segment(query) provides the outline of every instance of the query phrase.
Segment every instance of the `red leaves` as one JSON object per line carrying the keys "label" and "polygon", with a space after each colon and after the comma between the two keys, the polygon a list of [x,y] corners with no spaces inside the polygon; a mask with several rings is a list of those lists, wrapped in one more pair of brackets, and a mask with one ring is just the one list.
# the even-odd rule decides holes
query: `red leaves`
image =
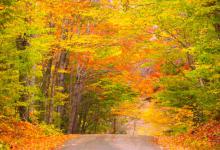
{"label": "red leaves", "polygon": [[220,123],[216,121],[210,121],[210,122],[202,126],[192,130],[185,134],[182,134],[177,136],[173,136],[167,137],[169,136],[160,137],[158,138],[158,142],[166,147],[171,148],[171,147],[177,149],[182,148],[191,150],[198,149],[213,149],[220,144]]}
{"label": "red leaves", "polygon": [[184,70],[189,70],[190,68],[191,67],[187,64],[186,63],[183,67]]}

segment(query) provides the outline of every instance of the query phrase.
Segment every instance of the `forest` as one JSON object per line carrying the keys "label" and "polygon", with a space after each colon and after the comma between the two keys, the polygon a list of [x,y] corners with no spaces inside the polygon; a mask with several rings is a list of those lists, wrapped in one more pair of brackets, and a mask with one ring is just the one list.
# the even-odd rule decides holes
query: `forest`
{"label": "forest", "polygon": [[[125,124],[137,120],[141,120],[150,125],[147,129],[149,133],[143,133],[157,138],[157,143],[171,149],[178,150],[182,148],[196,150],[216,149],[220,148],[220,6],[220,0],[0,0],[0,149],[52,149],[66,140],[81,134],[126,134],[125,130],[120,128]],[[46,148],[38,144],[42,141],[48,142]]]}

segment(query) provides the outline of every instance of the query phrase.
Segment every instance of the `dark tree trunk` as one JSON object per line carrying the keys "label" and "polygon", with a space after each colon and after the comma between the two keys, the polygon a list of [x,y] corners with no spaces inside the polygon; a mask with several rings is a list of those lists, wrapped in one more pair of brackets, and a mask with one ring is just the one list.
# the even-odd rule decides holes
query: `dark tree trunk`
{"label": "dark tree trunk", "polygon": [[[79,107],[82,96],[83,82],[84,72],[84,68],[78,64],[77,68],[76,79],[74,87],[72,90],[73,90],[73,92],[70,96],[71,104],[72,102],[71,108],[71,112],[69,122],[68,133],[76,133],[78,132],[77,125],[78,123],[78,119]],[[71,75],[72,77],[72,72]]]}
{"label": "dark tree trunk", "polygon": [[46,69],[43,75],[42,83],[41,88],[42,91],[45,96],[48,96],[48,90],[50,85],[51,71],[52,64],[53,60],[52,56],[48,61]]}
{"label": "dark tree trunk", "polygon": [[113,120],[113,130],[112,134],[116,134],[117,129],[116,124],[116,120],[117,122],[116,117],[114,117]]}
{"label": "dark tree trunk", "polygon": [[73,107],[72,109],[73,105],[72,107],[73,103],[73,89],[74,83],[73,79],[74,73],[74,68],[72,64],[71,68],[70,77],[69,92],[69,97],[71,106],[70,109],[69,121],[68,130],[67,132],[70,133],[72,133],[73,120],[72,111]]}
{"label": "dark tree trunk", "polygon": [[[19,115],[20,119],[23,121],[27,121],[29,116],[28,111],[28,107],[23,105],[18,107]],[[19,101],[22,102],[26,103],[27,102],[29,97],[26,90],[23,90],[21,95],[20,96]],[[21,75],[24,73],[20,73],[19,80],[24,87],[24,89],[27,85],[26,80],[27,82],[27,76],[25,75]]]}
{"label": "dark tree trunk", "polygon": [[47,122],[47,112],[49,101],[48,102],[49,94],[49,90],[51,78],[51,71],[53,60],[52,56],[48,61],[46,69],[43,76],[41,89],[43,94],[44,94],[44,95],[46,99],[44,107],[42,102],[41,105],[41,107],[45,109],[44,112],[45,113],[41,115],[44,116],[44,121]]}
{"label": "dark tree trunk", "polygon": [[[68,53],[66,50],[62,50],[64,51],[61,51],[60,58],[59,69],[64,70],[66,70],[68,65],[69,58]],[[61,72],[58,72],[57,79],[57,85],[58,87],[62,87],[62,90],[60,92],[64,93],[67,92],[67,88],[65,84],[65,81],[66,77],[65,73]],[[63,120],[65,119],[65,115],[64,106],[62,105],[58,105],[56,109],[56,111],[60,114],[60,118]],[[60,127],[60,129],[62,125],[61,122],[58,124]]]}
{"label": "dark tree trunk", "polygon": [[[19,100],[21,102],[25,103],[27,102],[29,97],[28,93],[25,88],[27,85],[27,72],[22,71],[24,70],[19,70],[19,81],[24,88],[21,93]],[[24,51],[29,44],[27,38],[26,40],[26,35],[24,34],[23,36],[21,35],[20,34],[16,40],[16,46],[18,51]],[[19,115],[20,119],[24,121],[28,120],[29,115],[28,111],[28,107],[23,104],[24,105],[18,106]],[[21,55],[19,56],[20,60],[20,64],[21,62],[22,64],[27,62],[26,58],[22,54],[21,52]]]}

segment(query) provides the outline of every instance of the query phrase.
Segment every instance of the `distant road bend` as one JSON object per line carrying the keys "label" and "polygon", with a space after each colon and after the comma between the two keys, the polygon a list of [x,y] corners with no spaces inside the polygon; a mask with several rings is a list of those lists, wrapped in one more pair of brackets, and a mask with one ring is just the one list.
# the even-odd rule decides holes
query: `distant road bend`
{"label": "distant road bend", "polygon": [[77,138],[68,141],[59,149],[64,150],[161,150],[163,149],[153,143],[153,137],[144,136],[140,136],[120,135],[104,135],[106,134],[100,135],[94,135],[90,134],[92,135],[81,135]]}

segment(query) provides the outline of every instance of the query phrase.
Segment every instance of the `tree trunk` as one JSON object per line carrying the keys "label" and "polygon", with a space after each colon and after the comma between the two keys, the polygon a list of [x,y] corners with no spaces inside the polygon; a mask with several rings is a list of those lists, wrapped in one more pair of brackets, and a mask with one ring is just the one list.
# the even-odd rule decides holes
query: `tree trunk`
{"label": "tree trunk", "polygon": [[117,126],[116,128],[117,124],[116,126],[117,122],[116,124],[117,119],[116,121],[116,116],[114,116],[113,121],[113,130],[112,134],[116,134],[117,128],[116,130]]}
{"label": "tree trunk", "polygon": [[55,68],[53,73],[51,73],[51,87],[50,91],[51,89],[49,103],[48,112],[47,123],[50,124],[53,122],[53,118],[54,104],[54,98],[55,94],[56,82],[59,64],[60,61],[58,60],[55,64]]}
{"label": "tree trunk", "polygon": [[47,65],[46,70],[43,75],[42,83],[41,88],[42,91],[45,96],[48,96],[48,91],[50,83],[51,73],[51,69],[53,60],[52,56],[48,61]]}
{"label": "tree trunk", "polygon": [[[34,103],[34,95],[35,97],[34,93],[31,93],[30,98],[30,103],[28,107],[28,116],[29,114],[28,118],[31,119],[30,117],[32,117],[30,115],[32,114],[34,110],[34,105],[33,107]],[[36,79],[34,75],[32,75],[29,85],[30,86],[33,88],[34,87],[36,83],[35,84],[36,80]],[[32,68],[33,71],[36,71],[36,66],[35,64]],[[33,120],[28,120],[31,121]]]}
{"label": "tree trunk", "polygon": [[[68,133],[77,133],[78,129],[77,131],[78,117],[79,105],[82,97],[83,81],[83,67],[78,64],[77,68],[76,79],[74,87],[73,92],[70,96],[71,104],[72,102],[71,109],[70,120],[69,122]],[[72,72],[71,70],[71,77],[73,73]]]}
{"label": "tree trunk", "polygon": [[42,116],[44,116],[44,121],[47,122],[47,111],[49,103],[48,101],[49,95],[49,89],[51,78],[51,70],[52,66],[53,58],[51,57],[48,62],[47,65],[46,70],[43,76],[41,89],[43,94],[44,94],[44,95],[46,99],[44,107],[42,102],[41,106],[44,108],[45,108],[44,113]]}
{"label": "tree trunk", "polygon": [[[28,101],[28,97],[29,97],[26,90],[25,89],[21,92],[23,93],[20,95],[19,101],[24,103],[24,104],[18,107],[19,115],[20,119],[23,121],[27,121],[29,116],[28,112],[28,108],[25,103]],[[19,80],[23,86],[25,88],[27,85],[26,80],[27,82],[27,76],[22,73],[20,73]]]}
{"label": "tree trunk", "polygon": [[[62,50],[64,51],[61,51],[60,60],[60,64],[59,68],[62,70],[66,70],[69,62],[69,55],[67,51],[66,50]],[[62,87],[62,90],[60,92],[64,93],[68,91],[68,87],[65,84],[65,80],[67,77],[65,73],[61,72],[59,72],[58,75],[58,79],[57,84],[58,82],[58,87]],[[57,107],[57,111],[60,115],[61,120],[64,120],[65,118],[65,116],[64,105],[58,105]],[[59,125],[61,129],[62,124],[61,126],[61,121],[59,124]]]}
{"label": "tree trunk", "polygon": [[73,84],[74,81],[73,80],[74,68],[72,64],[71,68],[70,77],[69,92],[69,97],[71,106],[70,111],[71,112],[69,118],[69,120],[68,131],[66,132],[71,133],[72,133],[73,119],[73,114],[72,116],[73,111],[72,113],[73,105],[73,90],[74,82]]}
{"label": "tree trunk", "polygon": [[[27,109],[26,102],[27,102],[29,97],[28,93],[29,92],[25,89],[27,85],[27,72],[22,71],[24,70],[19,70],[19,81],[23,87],[24,89],[22,90],[22,94],[20,96],[19,101],[23,103],[22,105],[18,106],[19,115],[20,119],[24,121],[28,120],[28,115],[29,117],[28,111],[28,107]],[[16,40],[16,46],[18,51],[24,51],[29,44],[25,36],[27,35],[24,34],[23,36],[21,35],[20,34]],[[19,57],[20,59],[20,63],[26,63],[27,61],[25,57],[21,54]]]}

